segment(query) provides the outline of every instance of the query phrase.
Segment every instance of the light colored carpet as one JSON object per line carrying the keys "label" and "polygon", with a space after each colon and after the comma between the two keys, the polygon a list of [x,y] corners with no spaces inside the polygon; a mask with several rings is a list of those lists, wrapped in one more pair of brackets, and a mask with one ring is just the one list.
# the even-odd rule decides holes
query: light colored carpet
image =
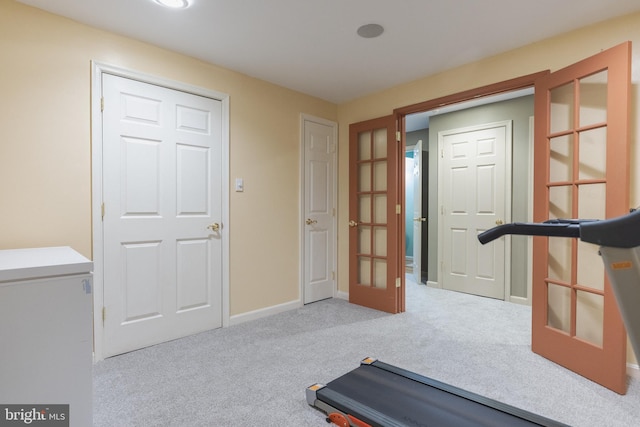
{"label": "light colored carpet", "polygon": [[326,383],[357,367],[361,359],[368,356],[577,427],[640,426],[640,381],[631,379],[627,395],[620,396],[530,352],[530,308],[500,301],[430,288],[407,280],[407,312],[392,316],[336,299],[326,300],[263,319],[200,334],[107,359],[94,365],[94,426],[115,427],[158,426],[327,426],[323,415],[305,402],[305,387],[317,382]]}

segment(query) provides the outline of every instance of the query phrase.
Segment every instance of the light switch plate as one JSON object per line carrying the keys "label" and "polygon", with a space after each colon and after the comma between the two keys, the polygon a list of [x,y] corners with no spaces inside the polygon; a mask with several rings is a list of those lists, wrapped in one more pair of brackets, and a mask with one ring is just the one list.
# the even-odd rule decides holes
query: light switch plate
{"label": "light switch plate", "polygon": [[244,183],[242,178],[236,178],[235,181],[235,191],[238,192],[243,192],[244,188]]}

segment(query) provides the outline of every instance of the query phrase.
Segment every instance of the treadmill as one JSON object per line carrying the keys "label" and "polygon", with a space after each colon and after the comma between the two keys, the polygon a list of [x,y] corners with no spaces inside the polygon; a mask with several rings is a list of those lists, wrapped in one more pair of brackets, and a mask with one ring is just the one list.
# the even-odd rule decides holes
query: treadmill
{"label": "treadmill", "polygon": [[[567,426],[562,423],[532,413],[385,363],[372,358],[365,358],[359,367],[325,385],[315,384],[306,388],[306,399],[308,404],[324,412],[327,416],[326,421],[342,427],[379,427],[422,426],[448,427],[497,426]],[[478,239],[484,245],[504,235],[521,235],[578,238],[585,242],[597,244],[631,343],[636,355],[640,355],[640,277],[640,210],[633,210],[630,214],[609,220],[571,219],[554,219],[539,223],[514,223],[501,225],[479,234]]]}

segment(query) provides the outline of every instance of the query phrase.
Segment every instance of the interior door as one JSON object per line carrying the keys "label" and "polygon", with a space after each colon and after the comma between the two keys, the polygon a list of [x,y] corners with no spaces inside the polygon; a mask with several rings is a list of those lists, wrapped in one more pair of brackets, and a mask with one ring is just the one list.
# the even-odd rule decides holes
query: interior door
{"label": "interior door", "polygon": [[[615,217],[627,213],[629,208],[629,164],[628,111],[630,99],[630,71],[631,43],[625,43],[537,80],[535,85],[534,220],[538,222],[553,218],[586,218],[599,219]],[[626,334],[596,246],[582,243],[575,239],[535,237],[533,245],[532,340],[533,351],[621,394],[626,393]]]}
{"label": "interior door", "polygon": [[103,73],[103,145],[104,323],[104,355],[109,356],[221,326],[222,322],[222,211],[222,146],[221,101],[207,98]]}
{"label": "interior door", "polygon": [[422,169],[423,163],[422,140],[418,140],[413,150],[413,167],[412,171],[413,187],[413,225],[413,257],[412,274],[416,283],[422,283],[422,279],[421,275],[422,269],[422,230],[423,224],[427,219],[423,217],[422,208],[422,176],[423,172]]}
{"label": "interior door", "polygon": [[349,302],[392,313],[404,311],[404,251],[399,247],[405,243],[399,234],[403,232],[402,197],[404,183],[400,176],[400,161],[404,162],[403,147],[396,137],[396,121],[394,115],[350,125],[349,152]]}
{"label": "interior door", "polygon": [[307,117],[303,119],[304,168],[304,279],[304,304],[332,297],[336,288],[334,267],[335,257],[335,164],[337,123]]}
{"label": "interior door", "polygon": [[511,121],[507,121],[439,132],[442,171],[440,175],[442,184],[439,197],[442,208],[442,288],[451,290],[500,299],[505,299],[505,267],[508,263],[507,238],[500,238],[493,247],[479,245],[476,234],[509,220],[510,175],[506,160],[510,158],[511,134]]}

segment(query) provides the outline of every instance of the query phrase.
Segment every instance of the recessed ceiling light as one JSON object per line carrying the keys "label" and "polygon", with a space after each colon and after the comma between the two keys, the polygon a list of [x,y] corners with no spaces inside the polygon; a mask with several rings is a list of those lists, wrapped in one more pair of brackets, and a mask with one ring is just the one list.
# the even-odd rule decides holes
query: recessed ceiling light
{"label": "recessed ceiling light", "polygon": [[163,6],[177,9],[182,8],[187,8],[189,4],[188,0],[155,0],[156,2],[157,3]]}
{"label": "recessed ceiling light", "polygon": [[364,38],[374,38],[380,36],[384,32],[384,28],[378,24],[371,23],[369,24],[363,25],[357,29],[357,34]]}

